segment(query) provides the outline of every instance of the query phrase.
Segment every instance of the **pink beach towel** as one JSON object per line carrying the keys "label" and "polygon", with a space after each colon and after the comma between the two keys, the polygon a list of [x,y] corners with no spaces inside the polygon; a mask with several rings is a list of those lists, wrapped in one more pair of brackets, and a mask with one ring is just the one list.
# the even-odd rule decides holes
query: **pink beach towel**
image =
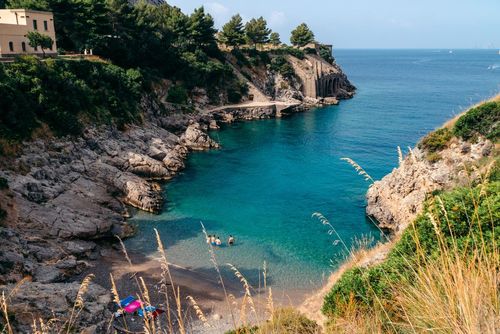
{"label": "pink beach towel", "polygon": [[134,301],[127,305],[124,309],[127,313],[133,313],[139,309],[141,308],[141,302],[137,300]]}

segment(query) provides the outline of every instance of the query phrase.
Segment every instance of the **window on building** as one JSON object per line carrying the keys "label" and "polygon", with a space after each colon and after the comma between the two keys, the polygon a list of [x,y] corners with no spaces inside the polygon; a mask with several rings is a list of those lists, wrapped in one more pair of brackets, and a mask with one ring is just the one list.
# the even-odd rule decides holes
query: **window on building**
{"label": "window on building", "polygon": [[14,50],[14,45],[12,41],[10,41],[9,44],[9,48],[10,52],[13,52]]}
{"label": "window on building", "polygon": [[33,26],[34,30],[37,30],[38,29],[37,24],[37,20],[33,20]]}
{"label": "window on building", "polygon": [[22,51],[25,52],[26,52],[26,43],[24,42],[23,41],[21,45],[22,47]]}
{"label": "window on building", "polygon": [[48,22],[46,21],[44,21],[44,30],[47,31],[48,31]]}

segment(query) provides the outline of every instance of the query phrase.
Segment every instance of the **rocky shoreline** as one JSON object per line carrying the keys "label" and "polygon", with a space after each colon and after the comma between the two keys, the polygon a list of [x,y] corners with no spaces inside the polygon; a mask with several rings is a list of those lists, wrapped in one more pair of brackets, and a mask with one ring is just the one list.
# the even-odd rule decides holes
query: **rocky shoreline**
{"label": "rocky shoreline", "polygon": [[[21,153],[15,158],[3,159],[0,171],[0,177],[7,181],[8,189],[0,190],[0,199],[7,214],[0,228],[0,290],[10,292],[21,279],[25,290],[38,292],[11,297],[10,303],[15,312],[27,315],[17,317],[14,325],[20,330],[28,330],[34,315],[46,319],[51,317],[51,309],[63,309],[61,298],[45,298],[49,295],[59,295],[53,291],[68,290],[65,307],[72,308],[70,294],[79,284],[71,282],[94,265],[116,242],[115,235],[124,238],[134,235],[134,227],[127,223],[129,215],[128,206],[155,213],[162,211],[164,201],[161,184],[175,176],[184,166],[184,161],[190,151],[217,149],[220,145],[208,136],[208,131],[218,129],[221,123],[281,117],[322,105],[339,103],[336,98],[320,99],[304,98],[279,102],[270,101],[256,104],[221,107],[208,111],[189,114],[168,112],[158,106],[157,97],[145,96],[142,101],[143,121],[141,125],[128,125],[126,129],[120,130],[113,126],[88,127],[79,138],[38,139],[23,145]],[[99,333],[109,312],[102,312],[104,305],[109,306],[111,299],[99,285],[92,283],[90,299],[98,305],[82,313],[82,327],[89,326]],[[348,98],[353,95],[342,89],[340,98]],[[31,295],[35,300],[29,304],[26,300]],[[354,89],[347,80],[346,87]]]}

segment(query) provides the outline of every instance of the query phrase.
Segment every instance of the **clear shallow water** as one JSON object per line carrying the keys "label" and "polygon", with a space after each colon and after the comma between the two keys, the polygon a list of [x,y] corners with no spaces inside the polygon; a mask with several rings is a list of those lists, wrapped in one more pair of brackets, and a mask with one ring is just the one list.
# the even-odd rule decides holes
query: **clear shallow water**
{"label": "clear shallow water", "polygon": [[[333,245],[335,238],[327,234],[327,228],[311,217],[312,212],[320,212],[328,218],[348,245],[356,237],[368,234],[378,237],[378,232],[366,219],[364,213],[364,195],[369,185],[340,157],[350,157],[363,166],[375,179],[379,179],[397,165],[397,146],[413,146],[419,138],[471,104],[497,93],[500,89],[500,57],[496,50],[458,50],[451,54],[446,50],[337,50],[334,55],[358,90],[354,100],[342,101],[339,106],[321,108],[282,119],[245,122],[229,125],[211,135],[222,144],[221,150],[191,154],[184,171],[165,187],[167,201],[162,215],[139,213],[131,220],[139,225],[139,234],[126,242],[130,250],[152,253],[156,249],[153,228],[159,229],[171,262],[203,272],[212,272],[209,257],[200,225],[202,220],[210,234],[215,233],[225,239],[232,233],[237,239],[237,245],[216,250],[219,263],[233,263],[254,285],[258,285],[258,270],[266,260],[269,273],[268,283],[277,288],[307,289],[321,282],[342,259],[342,245]],[[224,274],[230,276],[230,272],[224,268]]]}

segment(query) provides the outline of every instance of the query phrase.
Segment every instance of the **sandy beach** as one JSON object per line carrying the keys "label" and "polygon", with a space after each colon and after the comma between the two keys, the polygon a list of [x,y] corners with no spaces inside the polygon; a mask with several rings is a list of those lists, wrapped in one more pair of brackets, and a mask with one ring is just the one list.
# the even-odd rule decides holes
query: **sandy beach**
{"label": "sandy beach", "polygon": [[[241,316],[240,311],[245,291],[243,285],[236,276],[232,279],[224,279],[224,285],[228,296],[227,300],[215,268],[204,270],[195,270],[170,263],[169,268],[175,287],[179,289],[183,312],[183,320],[189,328],[189,333],[220,333],[234,328],[234,321],[239,326],[245,317],[248,323],[256,323],[265,319],[269,314],[269,288],[250,287],[256,313],[252,313],[247,304],[247,316]],[[163,309],[167,309],[165,296],[160,290],[162,272],[159,254],[155,254],[148,256],[133,252],[127,253],[133,265],[131,266],[121,250],[108,249],[102,252],[102,257],[81,276],[93,274],[95,282],[110,290],[112,289],[110,274],[112,275],[120,298],[140,295],[141,277],[147,286],[151,304]],[[307,290],[294,289],[286,291],[272,290],[273,307],[275,308],[300,305],[305,298],[315,292],[315,290]],[[199,319],[187,297],[192,297],[199,306],[208,320],[208,326],[204,325]],[[126,321],[128,329],[140,331],[142,327],[142,321],[138,316],[132,317],[128,316]],[[170,281],[168,278],[168,292],[170,296],[169,301],[173,318],[177,317]],[[111,323],[122,326],[124,320],[116,320]]]}

